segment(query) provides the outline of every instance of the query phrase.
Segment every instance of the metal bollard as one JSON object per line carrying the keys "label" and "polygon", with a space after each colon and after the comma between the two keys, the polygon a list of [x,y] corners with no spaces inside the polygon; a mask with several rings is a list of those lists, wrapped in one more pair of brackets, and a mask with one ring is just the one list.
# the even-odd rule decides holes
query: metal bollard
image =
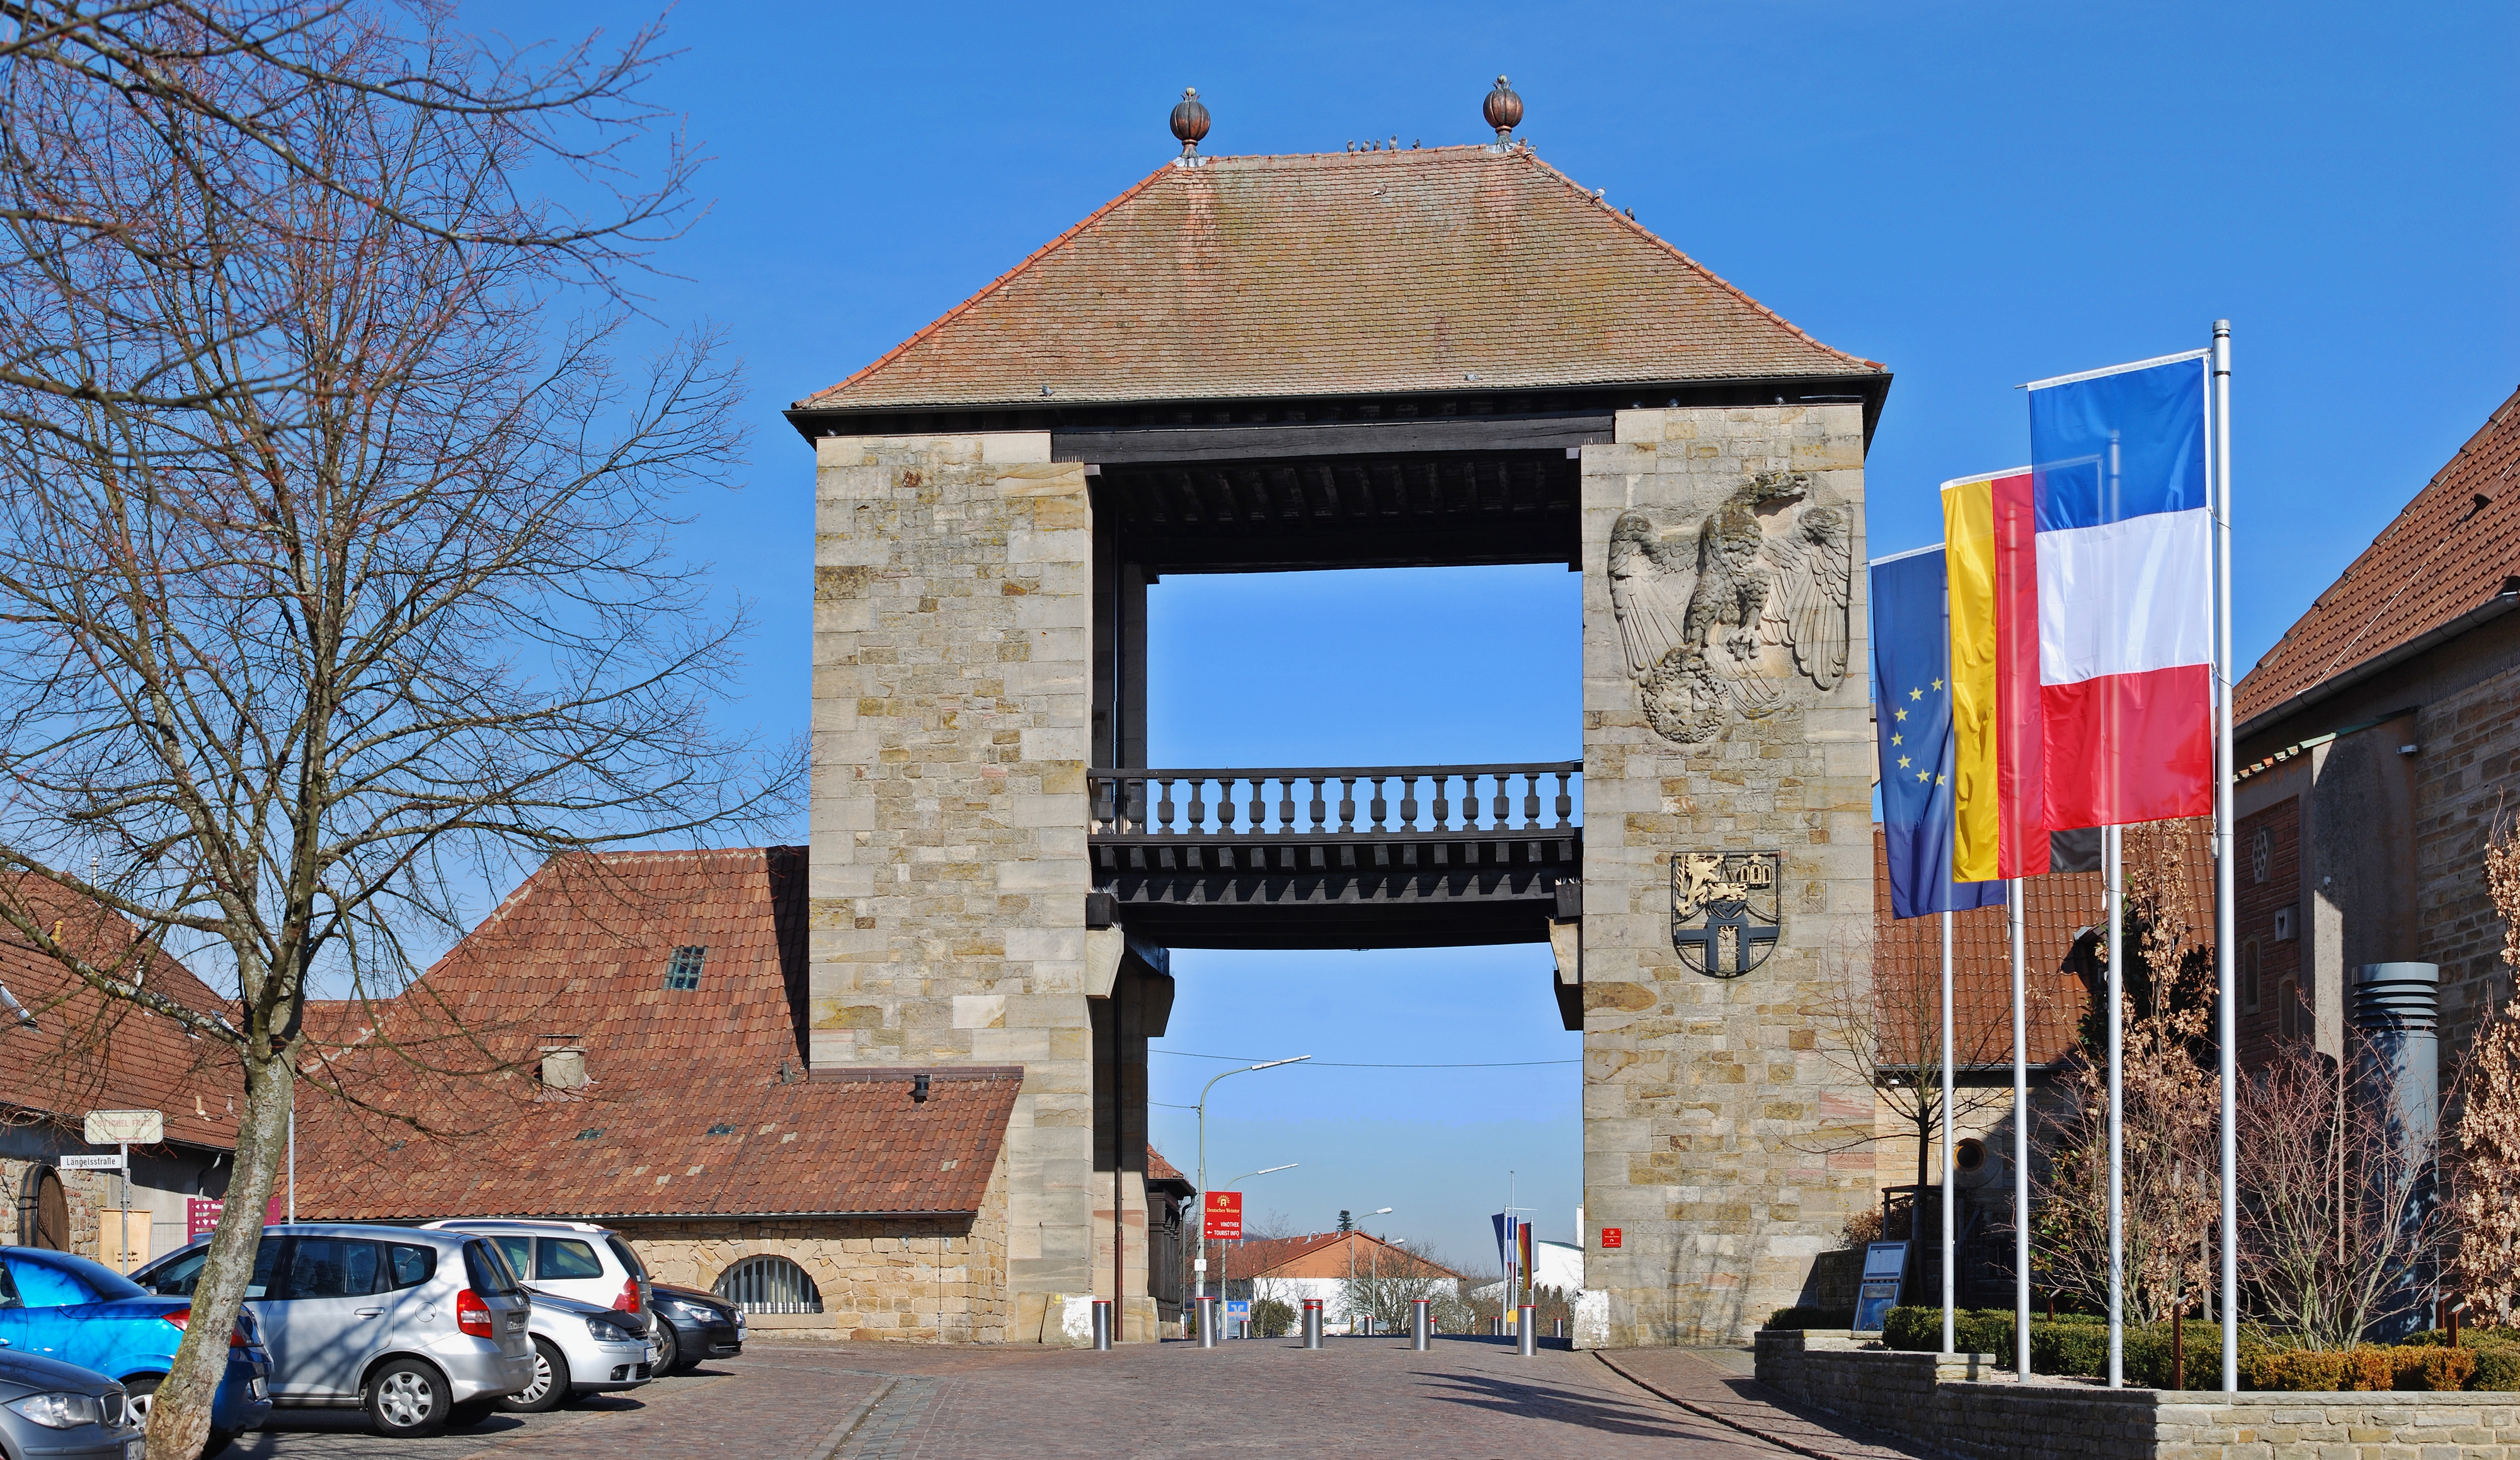
{"label": "metal bollard", "polygon": [[1517,1352],[1522,1355],[1535,1355],[1537,1350],[1536,1308],[1534,1305],[1525,1304],[1517,1305],[1516,1314]]}
{"label": "metal bollard", "polygon": [[1197,1299],[1196,1312],[1197,1342],[1199,1348],[1210,1349],[1218,1347],[1222,1338],[1219,1328],[1218,1311],[1219,1300],[1214,1297],[1201,1297]]}
{"label": "metal bollard", "polygon": [[1111,1300],[1094,1299],[1091,1305],[1093,1340],[1093,1349],[1099,1351],[1109,1350],[1113,1343],[1112,1316],[1113,1309]]}
{"label": "metal bollard", "polygon": [[1432,1324],[1429,1299],[1412,1299],[1411,1325],[1411,1348],[1413,1351],[1428,1351],[1431,1347]]}
{"label": "metal bollard", "polygon": [[1319,1299],[1304,1299],[1302,1305],[1302,1348],[1310,1349],[1323,1349],[1324,1301]]}

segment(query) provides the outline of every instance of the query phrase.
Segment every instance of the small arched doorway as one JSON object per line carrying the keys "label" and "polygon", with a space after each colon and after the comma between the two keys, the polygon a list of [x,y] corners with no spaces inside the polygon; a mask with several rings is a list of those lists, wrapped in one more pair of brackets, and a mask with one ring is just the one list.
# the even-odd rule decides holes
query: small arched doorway
{"label": "small arched doorway", "polygon": [[66,1191],[54,1167],[38,1166],[28,1170],[20,1188],[17,1217],[18,1242],[22,1245],[56,1251],[70,1250],[70,1222]]}

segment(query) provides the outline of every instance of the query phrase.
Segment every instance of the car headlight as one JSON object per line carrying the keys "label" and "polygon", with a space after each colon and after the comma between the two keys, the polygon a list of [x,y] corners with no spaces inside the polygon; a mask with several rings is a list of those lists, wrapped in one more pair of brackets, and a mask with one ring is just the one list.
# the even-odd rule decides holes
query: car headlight
{"label": "car headlight", "polygon": [[102,1402],[94,1395],[56,1392],[36,1394],[11,1403],[9,1407],[31,1422],[48,1428],[65,1430],[84,1425],[101,1424],[104,1418]]}
{"label": "car headlight", "polygon": [[644,1341],[644,1335],[614,1322],[590,1316],[586,1320],[590,1333],[596,1341],[604,1343],[627,1343]]}

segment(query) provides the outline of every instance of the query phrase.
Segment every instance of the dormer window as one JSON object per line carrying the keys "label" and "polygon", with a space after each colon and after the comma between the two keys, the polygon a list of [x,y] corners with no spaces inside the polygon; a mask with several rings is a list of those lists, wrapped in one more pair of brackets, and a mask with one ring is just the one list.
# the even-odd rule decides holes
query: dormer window
{"label": "dormer window", "polygon": [[669,960],[663,984],[669,990],[693,991],[698,988],[706,951],[705,946],[683,946],[675,949]]}

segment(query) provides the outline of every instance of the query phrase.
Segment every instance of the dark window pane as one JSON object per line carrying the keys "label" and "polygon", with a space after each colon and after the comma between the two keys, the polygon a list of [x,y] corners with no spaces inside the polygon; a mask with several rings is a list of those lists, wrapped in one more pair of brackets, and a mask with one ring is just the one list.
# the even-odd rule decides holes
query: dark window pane
{"label": "dark window pane", "polygon": [[276,1292],[285,1248],[290,1239],[278,1236],[265,1236],[259,1239],[254,1268],[244,1296],[250,1300],[281,1296]]}
{"label": "dark window pane", "polygon": [[538,1277],[545,1279],[591,1279],[605,1276],[602,1262],[588,1242],[576,1239],[543,1238],[540,1242]]}
{"label": "dark window pane", "polygon": [[0,1265],[0,1308],[15,1308],[22,1305],[13,1279],[11,1278],[5,1265]]}
{"label": "dark window pane", "polygon": [[301,1236],[295,1238],[282,1296],[292,1301],[366,1296],[376,1291],[379,1262],[377,1243],[356,1239]]}
{"label": "dark window pane", "polygon": [[194,1293],[206,1260],[207,1248],[180,1257],[151,1276],[147,1285],[156,1293],[164,1296],[190,1297]]}
{"label": "dark window pane", "polygon": [[433,1248],[406,1244],[392,1244],[388,1250],[390,1267],[391,1287],[397,1290],[418,1286],[427,1282],[434,1273],[436,1254]]}
{"label": "dark window pane", "polygon": [[508,1269],[521,1278],[534,1271],[532,1261],[532,1238],[524,1236],[493,1236],[487,1239],[506,1262]]}

